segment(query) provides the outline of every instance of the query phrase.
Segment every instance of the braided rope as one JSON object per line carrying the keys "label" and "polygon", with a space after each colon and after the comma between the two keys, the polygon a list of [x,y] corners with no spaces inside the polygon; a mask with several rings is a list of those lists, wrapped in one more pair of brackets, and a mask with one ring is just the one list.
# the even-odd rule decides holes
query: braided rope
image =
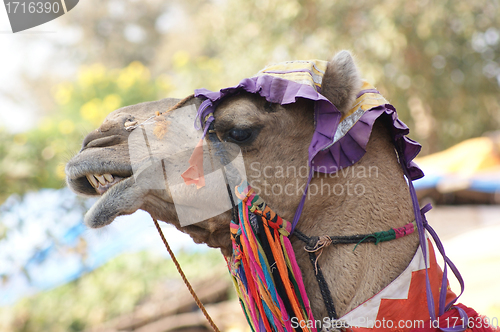
{"label": "braided rope", "polygon": [[416,224],[414,220],[404,226],[397,228],[392,228],[387,231],[376,232],[368,234],[360,234],[345,236],[308,236],[298,230],[295,230],[294,235],[307,245],[303,249],[308,252],[321,252],[324,248],[330,245],[345,244],[356,244],[372,242],[376,244],[383,242],[390,241],[413,233],[416,229]]}
{"label": "braided rope", "polygon": [[326,308],[329,316],[332,319],[338,319],[338,317],[330,290],[322,272],[321,268],[317,264],[317,258],[315,252],[309,252],[309,257],[311,262],[316,269],[316,279]]}
{"label": "braided rope", "polygon": [[198,306],[215,332],[220,332],[220,331],[206,310],[203,304],[198,297],[186,277],[183,271],[167,241],[159,225],[157,220],[153,218],[153,220],[162,240],[174,263],[180,275],[188,289],[195,301]]}

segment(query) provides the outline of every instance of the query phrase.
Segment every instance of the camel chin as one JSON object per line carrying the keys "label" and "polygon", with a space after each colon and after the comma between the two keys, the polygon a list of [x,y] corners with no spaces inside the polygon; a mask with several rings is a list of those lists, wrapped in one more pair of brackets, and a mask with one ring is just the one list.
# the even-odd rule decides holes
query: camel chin
{"label": "camel chin", "polygon": [[[82,196],[91,197],[99,196],[99,198],[85,215],[84,221],[87,226],[91,228],[98,228],[103,227],[113,222],[117,216],[131,214],[138,210],[142,204],[143,190],[136,184],[133,176],[122,177],[110,174],[114,172],[103,173],[105,172],[101,171],[86,174],[81,170],[77,170],[75,166],[68,165],[66,171],[69,174],[73,174],[73,176],[68,176],[67,181],[68,186],[77,194]],[[106,174],[106,178],[102,175],[92,175],[102,173]],[[97,180],[97,176],[101,179],[102,183]]]}
{"label": "camel chin", "polygon": [[96,147],[92,149],[84,149],[78,154],[66,165],[67,183],[68,187],[74,192],[79,195],[87,197],[100,197],[86,214],[84,220],[87,226],[91,228],[99,228],[108,225],[118,216],[132,213],[139,209],[141,204],[140,196],[140,189],[136,185],[130,166],[125,163],[110,162],[107,157],[113,157],[113,153],[104,147]]}
{"label": "camel chin", "polygon": [[84,221],[87,226],[91,228],[98,228],[103,227],[113,222],[116,217],[123,215],[131,214],[140,209],[143,203],[140,197],[143,197],[142,189],[137,185],[136,185],[133,177],[128,177],[115,184],[105,191],[98,200],[85,215]]}

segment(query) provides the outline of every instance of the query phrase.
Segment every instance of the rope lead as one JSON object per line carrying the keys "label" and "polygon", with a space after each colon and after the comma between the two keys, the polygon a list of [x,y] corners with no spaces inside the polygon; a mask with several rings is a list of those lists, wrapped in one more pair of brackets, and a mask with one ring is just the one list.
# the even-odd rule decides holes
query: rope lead
{"label": "rope lead", "polygon": [[167,241],[159,225],[157,220],[153,218],[153,220],[163,242],[175,265],[181,277],[198,306],[215,332],[220,332],[220,331],[206,310],[203,304],[198,297],[186,277],[183,271]]}

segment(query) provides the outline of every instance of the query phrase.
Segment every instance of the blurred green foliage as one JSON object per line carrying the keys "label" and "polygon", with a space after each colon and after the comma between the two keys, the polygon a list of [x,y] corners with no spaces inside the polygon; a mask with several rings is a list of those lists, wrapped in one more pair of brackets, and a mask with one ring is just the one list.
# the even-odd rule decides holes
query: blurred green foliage
{"label": "blurred green foliage", "polygon": [[43,188],[59,188],[64,186],[65,175],[64,170],[65,162],[71,158],[79,149],[84,136],[93,129],[98,127],[108,113],[121,107],[146,101],[155,100],[166,94],[170,89],[170,83],[163,77],[151,78],[149,70],[138,62],[132,62],[123,69],[115,70],[106,69],[103,65],[97,64],[81,67],[75,81],[62,83],[50,88],[57,109],[43,117],[36,128],[25,133],[9,134],[4,130],[0,131],[0,154],[2,158],[0,162],[0,202],[12,193],[22,193],[28,190]]}
{"label": "blurred green foliage", "polygon": [[286,0],[228,1],[194,1],[186,2],[147,0],[140,2],[124,0],[106,2],[98,12],[92,5],[81,4],[72,16],[61,18],[60,22],[76,33],[73,43],[59,43],[59,56],[53,59],[75,59],[73,66],[83,66],[73,81],[55,86],[32,84],[38,91],[35,96],[51,94],[53,103],[47,103],[40,98],[39,106],[45,116],[36,130],[14,136],[0,131],[0,151],[4,157],[0,163],[0,199],[10,193],[41,187],[59,187],[63,185],[62,162],[76,152],[85,133],[95,128],[103,117],[114,108],[167,96],[184,97],[196,88],[218,89],[236,84],[241,79],[252,75],[268,63],[296,59],[328,59],[339,49],[350,49],[356,56],[364,77],[373,83],[397,107],[401,118],[412,128],[411,136],[423,144],[423,154],[439,151],[463,140],[500,128],[500,5],[498,1],[480,0],[471,2],[414,0],[401,2],[389,0],[371,1]]}
{"label": "blurred green foliage", "polygon": [[[81,331],[107,321],[122,314],[131,312],[135,306],[147,300],[155,292],[163,294],[167,288],[171,290],[184,286],[173,263],[160,256],[145,252],[124,254],[112,260],[102,267],[97,269],[75,281],[51,290],[24,299],[10,307],[0,307],[0,331],[34,332],[43,331],[59,332]],[[217,274],[226,269],[224,260],[218,251],[213,250],[188,254],[181,252],[177,254],[186,275],[191,281]]]}
{"label": "blurred green foliage", "polygon": [[[183,92],[189,93],[195,88],[214,84],[219,88],[235,84],[242,78],[250,76],[270,62],[310,58],[329,59],[336,50],[349,49],[356,55],[364,76],[377,86],[395,105],[404,121],[410,125],[413,137],[424,144],[424,153],[439,151],[467,138],[483,135],[485,131],[497,130],[500,126],[500,5],[498,1],[482,0],[468,2],[415,0],[401,2],[389,0],[371,1],[286,0],[241,2],[228,0],[223,2],[199,1],[184,3],[163,3],[161,12],[155,17],[157,27],[164,27],[163,37],[152,40],[145,38],[135,41],[142,48],[153,44],[157,55],[149,58],[147,64],[156,73],[176,71],[176,60],[181,55],[188,55],[182,76],[177,70],[176,84],[189,88]],[[195,64],[200,57],[214,59],[222,67],[217,77],[206,77]],[[126,41],[127,35],[119,36],[113,28],[103,33],[97,28],[102,21],[89,18],[87,40],[96,34]],[[116,50],[106,54],[110,62],[117,63],[119,55]],[[113,14],[113,8],[109,6],[109,14]]]}

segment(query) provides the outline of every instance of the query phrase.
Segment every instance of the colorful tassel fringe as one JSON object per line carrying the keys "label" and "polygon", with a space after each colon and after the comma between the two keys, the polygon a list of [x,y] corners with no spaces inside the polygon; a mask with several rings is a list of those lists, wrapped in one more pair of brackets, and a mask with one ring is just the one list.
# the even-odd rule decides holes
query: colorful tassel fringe
{"label": "colorful tassel fringe", "polygon": [[315,328],[301,327],[314,320],[299,268],[289,239],[291,224],[272,211],[259,196],[255,194],[254,190],[245,183],[236,188],[235,193],[239,199],[238,208],[239,220],[231,222],[231,235],[233,247],[233,255],[227,262],[243,309],[249,324],[253,331],[312,331],[317,332]]}

